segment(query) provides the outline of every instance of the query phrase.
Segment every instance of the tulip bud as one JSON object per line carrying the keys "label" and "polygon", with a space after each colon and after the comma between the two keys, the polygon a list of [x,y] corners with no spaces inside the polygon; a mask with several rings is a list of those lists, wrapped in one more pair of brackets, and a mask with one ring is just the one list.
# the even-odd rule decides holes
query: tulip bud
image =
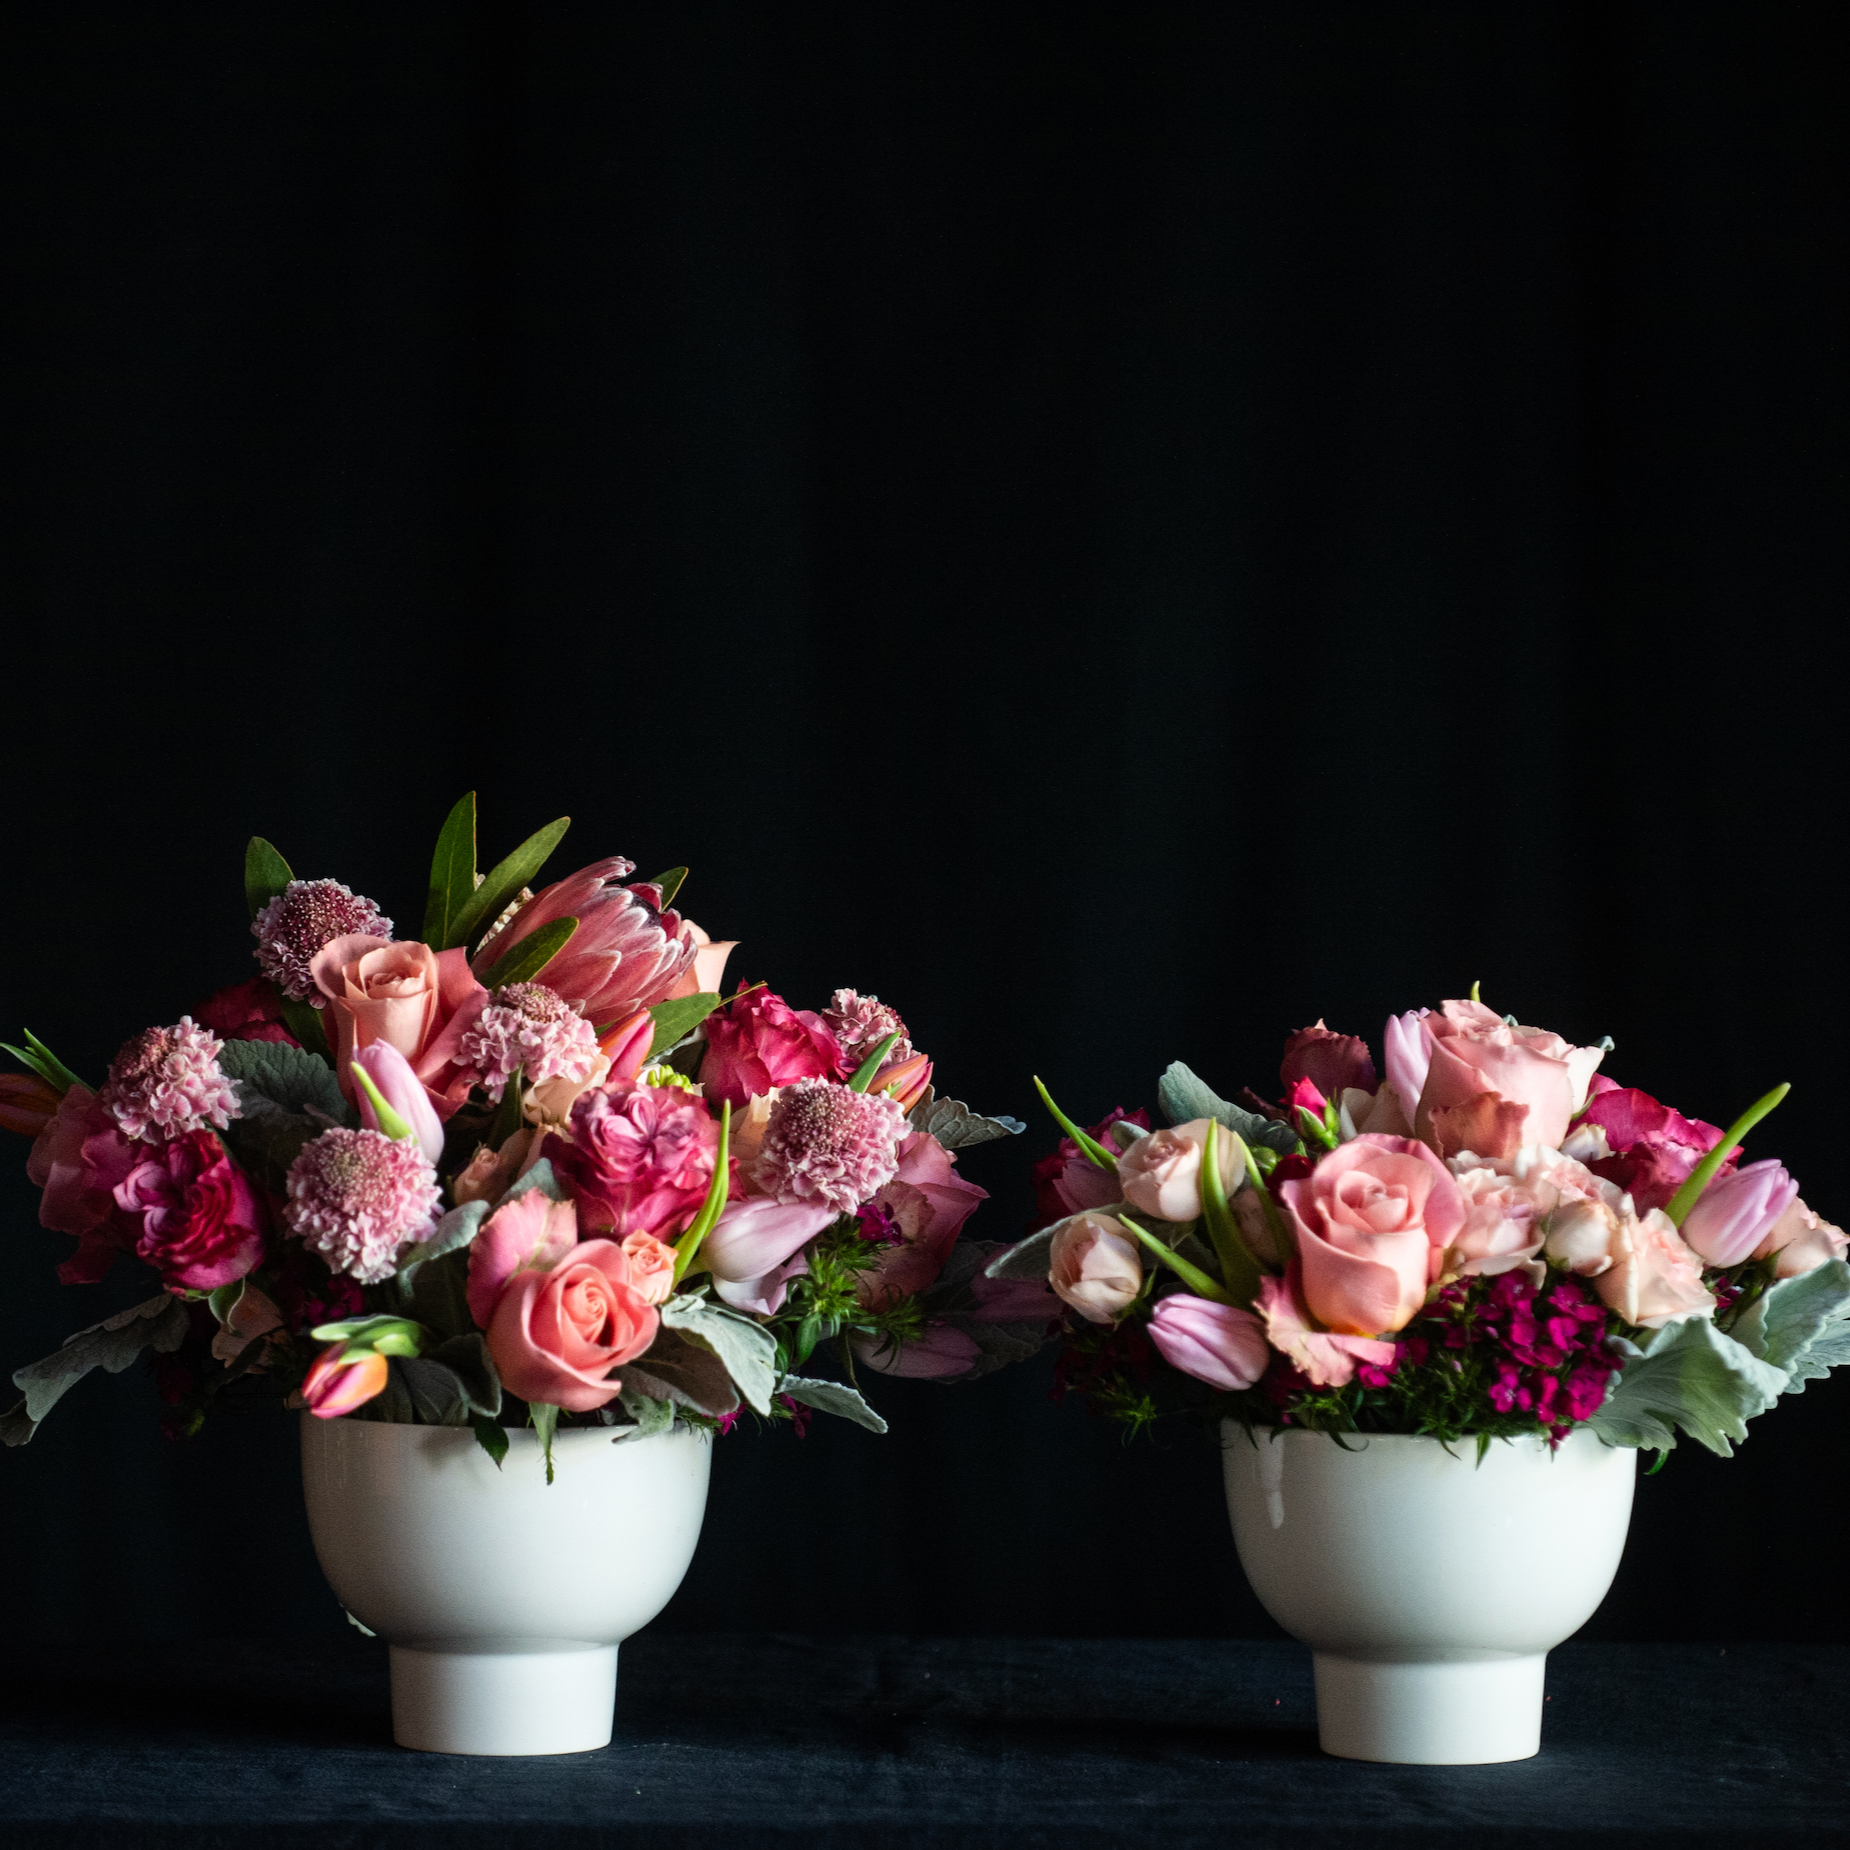
{"label": "tulip bud", "polygon": [[1142,1266],[1136,1244],[1109,1215],[1089,1211],[1059,1224],[1049,1248],[1049,1282],[1057,1296],[1086,1319],[1097,1324],[1114,1324],[1142,1290]]}
{"label": "tulip bud", "polygon": [[1748,1259],[1798,1197],[1798,1185],[1776,1160],[1752,1162],[1731,1175],[1710,1182],[1683,1218],[1680,1229],[1684,1243],[1710,1265],[1727,1269]]}
{"label": "tulip bud", "polygon": [[879,1071],[868,1090],[892,1097],[905,1111],[910,1111],[923,1095],[930,1082],[932,1063],[927,1055],[916,1053],[903,1060],[895,1063]]}
{"label": "tulip bud", "polygon": [[311,1366],[301,1386],[301,1399],[317,1418],[330,1419],[346,1415],[384,1391],[389,1369],[385,1356],[374,1352],[351,1354],[341,1343],[324,1350]]}
{"label": "tulip bud", "polygon": [[1260,1319],[1247,1309],[1215,1303],[1186,1292],[1176,1292],[1160,1300],[1149,1319],[1149,1336],[1165,1360],[1182,1372],[1229,1392],[1252,1387],[1264,1373],[1271,1354]]}
{"label": "tulip bud", "polygon": [[364,1126],[400,1140],[414,1138],[434,1168],[441,1162],[445,1139],[444,1126],[425,1088],[402,1053],[388,1042],[376,1041],[354,1053],[351,1064],[359,1109]]}
{"label": "tulip bud", "polygon": [[633,1086],[647,1062],[653,1042],[655,1027],[654,1017],[645,1007],[608,1028],[598,1038],[599,1049],[609,1058],[610,1066],[605,1083],[616,1088]]}
{"label": "tulip bud", "polygon": [[0,1127],[18,1134],[36,1138],[57,1115],[62,1094],[36,1074],[0,1074]]}

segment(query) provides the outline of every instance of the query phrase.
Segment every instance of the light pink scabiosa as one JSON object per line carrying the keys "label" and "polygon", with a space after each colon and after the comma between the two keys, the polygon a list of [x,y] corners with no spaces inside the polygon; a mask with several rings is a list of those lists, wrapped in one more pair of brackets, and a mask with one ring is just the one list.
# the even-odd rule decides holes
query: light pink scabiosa
{"label": "light pink scabiosa", "polygon": [[217,1063],[223,1042],[185,1015],[176,1026],[149,1028],[123,1045],[112,1064],[100,1100],[127,1137],[156,1143],[210,1126],[220,1130],[241,1114],[235,1089]]}
{"label": "light pink scabiosa", "polygon": [[436,1174],[415,1139],[394,1140],[376,1131],[335,1129],[324,1132],[306,1145],[289,1170],[284,1220],[292,1232],[326,1260],[330,1270],[367,1284],[380,1282],[392,1275],[399,1250],[431,1232],[441,1200]]}
{"label": "light pink scabiosa", "polygon": [[287,998],[323,1009],[327,1003],[310,970],[311,959],[338,937],[359,934],[390,940],[394,926],[370,899],[357,895],[337,880],[292,881],[259,912],[250,929],[258,941],[255,956],[263,973]]}
{"label": "light pink scabiosa", "polygon": [[498,989],[459,1043],[461,1062],[472,1067],[491,1097],[499,1101],[509,1078],[518,1067],[532,1084],[562,1077],[577,1084],[590,1079],[601,1057],[594,1027],[553,989],[538,982],[520,982]]}
{"label": "light pink scabiosa", "polygon": [[897,1146],[909,1130],[904,1112],[894,1100],[819,1078],[799,1080],[782,1090],[772,1106],[756,1171],[757,1182],[780,1201],[822,1201],[842,1212],[852,1212],[892,1180],[897,1170]]}
{"label": "light pink scabiosa", "polygon": [[837,989],[828,1008],[820,1012],[823,1021],[835,1035],[849,1072],[853,1071],[892,1033],[901,1036],[886,1055],[886,1065],[892,1066],[910,1057],[914,1050],[898,1012],[872,995],[863,996],[851,989]]}

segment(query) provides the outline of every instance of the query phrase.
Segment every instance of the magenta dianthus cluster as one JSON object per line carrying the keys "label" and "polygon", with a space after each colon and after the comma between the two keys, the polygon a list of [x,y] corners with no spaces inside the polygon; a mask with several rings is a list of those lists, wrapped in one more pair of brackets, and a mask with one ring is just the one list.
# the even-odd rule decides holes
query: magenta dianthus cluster
{"label": "magenta dianthus cluster", "polygon": [[310,881],[293,880],[258,913],[250,928],[258,941],[255,955],[264,976],[275,983],[285,997],[320,1008],[326,1005],[309,969],[313,958],[336,938],[357,933],[390,939],[394,925],[370,899],[357,895],[341,882],[326,879]]}
{"label": "magenta dianthus cluster", "polygon": [[127,1137],[156,1143],[210,1126],[222,1130],[241,1113],[235,1089],[217,1062],[224,1043],[185,1015],[175,1026],[150,1028],[125,1043],[112,1063],[100,1099]]}

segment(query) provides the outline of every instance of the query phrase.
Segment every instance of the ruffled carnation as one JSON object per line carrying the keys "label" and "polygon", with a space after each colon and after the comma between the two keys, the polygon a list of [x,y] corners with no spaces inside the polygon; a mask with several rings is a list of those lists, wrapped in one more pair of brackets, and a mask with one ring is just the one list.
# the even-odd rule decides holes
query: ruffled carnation
{"label": "ruffled carnation", "polygon": [[377,1131],[333,1129],[308,1142],[289,1170],[284,1218],[292,1232],[324,1258],[331,1270],[371,1285],[392,1276],[400,1249],[431,1232],[441,1200],[436,1174],[415,1139],[394,1140]]}
{"label": "ruffled carnation", "polygon": [[460,1062],[471,1067],[492,1098],[500,1100],[509,1077],[519,1068],[528,1082],[537,1083],[561,1077],[578,1084],[590,1079],[601,1056],[594,1028],[554,990],[540,983],[522,982],[501,987],[460,1041]]}
{"label": "ruffled carnation", "polygon": [[829,1007],[821,1012],[821,1019],[836,1036],[848,1071],[853,1072],[888,1036],[896,1033],[901,1037],[886,1054],[887,1065],[909,1058],[913,1049],[899,1014],[873,995],[862,996],[850,989],[835,990]]}
{"label": "ruffled carnation", "polygon": [[334,939],[355,933],[390,940],[394,927],[371,900],[355,894],[341,882],[327,880],[293,881],[261,910],[250,928],[258,941],[255,955],[263,973],[290,999],[322,1009],[327,1003],[310,970],[311,960]]}
{"label": "ruffled carnation", "polygon": [[897,1144],[909,1131],[904,1112],[896,1102],[881,1095],[854,1092],[847,1086],[819,1078],[800,1080],[782,1090],[772,1107],[756,1172],[758,1183],[780,1201],[822,1201],[842,1212],[853,1212],[894,1178],[897,1168]]}
{"label": "ruffled carnation", "polygon": [[618,1092],[595,1089],[583,1093],[571,1107],[568,1144],[548,1138],[546,1147],[558,1177],[576,1204],[582,1228],[619,1241],[631,1233],[646,1232],[668,1240],[685,1227],[699,1209],[711,1185],[717,1153],[719,1127],[704,1101],[676,1088],[644,1086]]}
{"label": "ruffled carnation", "polygon": [[240,1114],[236,1091],[217,1063],[223,1042],[185,1015],[175,1027],[150,1028],[123,1045],[111,1067],[100,1100],[128,1138],[157,1142],[210,1126],[221,1130]]}

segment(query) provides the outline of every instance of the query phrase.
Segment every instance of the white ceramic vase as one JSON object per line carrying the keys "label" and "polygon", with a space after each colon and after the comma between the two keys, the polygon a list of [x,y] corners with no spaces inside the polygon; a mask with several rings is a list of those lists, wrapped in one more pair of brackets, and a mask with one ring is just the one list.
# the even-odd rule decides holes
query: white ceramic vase
{"label": "white ceramic vase", "polygon": [[1221,1428],[1226,1495],[1239,1556],[1256,1594],[1279,1624],[1312,1648],[1321,1746],[1337,1757],[1412,1764],[1468,1764],[1524,1759],[1539,1751],[1546,1652],[1589,1619],[1610,1586],[1623,1550],[1635,1484],[1636,1451],[1605,1446],[1589,1429],[1577,1429],[1552,1453],[1542,1437],[1492,1442],[1480,1465],[1474,1439],[1448,1449],[1430,1437],[1345,1435],[1342,1447],[1326,1435],[1288,1431],[1275,1437],[1228,1422]]}
{"label": "white ceramic vase", "polygon": [[579,1752],[606,1746],[612,1735],[618,1645],[657,1614],[677,1588],[693,1556],[704,1512],[712,1446],[705,1435],[685,1427],[618,1443],[603,1429],[560,1431],[554,1441],[555,1482],[547,1486],[541,1447],[532,1431],[509,1431],[509,1451],[499,1470],[467,1429],[318,1418],[302,1415],[303,1476],[310,1528],[320,1564],[345,1610],[389,1642],[394,1738],[403,1746],[437,1752],[506,1756]]}

